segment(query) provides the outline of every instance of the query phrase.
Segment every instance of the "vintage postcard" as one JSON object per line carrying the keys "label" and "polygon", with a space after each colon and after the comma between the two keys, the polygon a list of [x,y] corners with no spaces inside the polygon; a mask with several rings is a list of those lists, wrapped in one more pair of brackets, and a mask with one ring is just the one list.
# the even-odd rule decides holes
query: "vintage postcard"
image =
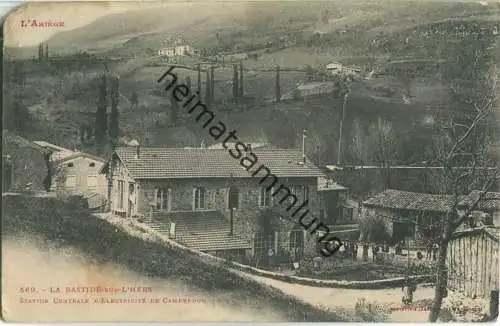
{"label": "vintage postcard", "polygon": [[497,320],[499,306],[500,154],[500,1],[409,1],[385,0],[273,1],[192,1],[112,1],[29,3],[12,10],[3,20],[2,105],[2,238],[1,304],[3,320],[10,322],[478,322]]}

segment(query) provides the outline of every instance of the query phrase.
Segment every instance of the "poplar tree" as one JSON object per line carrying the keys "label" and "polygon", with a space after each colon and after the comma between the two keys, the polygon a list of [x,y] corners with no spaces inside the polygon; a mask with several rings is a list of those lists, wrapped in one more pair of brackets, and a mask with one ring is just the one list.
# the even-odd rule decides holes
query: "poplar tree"
{"label": "poplar tree", "polygon": [[99,85],[99,89],[97,103],[97,107],[95,119],[95,136],[97,145],[101,146],[106,136],[107,130],[107,99],[106,80],[106,76],[104,73],[101,78],[101,81]]}
{"label": "poplar tree", "polygon": [[281,99],[280,80],[280,68],[278,65],[276,68],[276,77],[275,88],[276,102],[279,102]]}
{"label": "poplar tree", "polygon": [[119,111],[118,107],[119,101],[119,77],[117,76],[112,78],[111,97],[111,110],[110,119],[109,134],[112,139],[117,139],[119,134]]}
{"label": "poplar tree", "polygon": [[206,84],[205,99],[205,103],[208,105],[212,104],[211,103],[211,97],[212,93],[211,88],[211,82],[210,73],[208,69],[206,72]]}
{"label": "poplar tree", "polygon": [[174,92],[169,92],[170,94],[171,112],[170,110],[171,118],[171,122],[175,124],[178,120],[179,103],[178,102],[174,96]]}
{"label": "poplar tree", "polygon": [[243,64],[241,60],[240,63],[240,80],[239,85],[240,87],[239,91],[240,97],[243,97],[244,95],[243,77]]}
{"label": "poplar tree", "polygon": [[233,64],[233,96],[235,100],[238,99],[239,91],[239,87],[238,72],[237,65]]}
{"label": "poplar tree", "polygon": [[213,103],[215,100],[215,84],[214,71],[215,67],[212,66],[210,72],[211,70],[211,77],[210,75],[211,85],[211,102]]}

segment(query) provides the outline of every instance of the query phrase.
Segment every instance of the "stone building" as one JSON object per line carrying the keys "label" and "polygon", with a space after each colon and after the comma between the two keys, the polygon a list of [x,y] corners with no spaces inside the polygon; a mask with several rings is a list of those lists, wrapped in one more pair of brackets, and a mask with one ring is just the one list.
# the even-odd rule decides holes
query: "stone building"
{"label": "stone building", "polygon": [[2,191],[27,190],[47,190],[46,187],[51,185],[47,183],[50,173],[50,160],[51,151],[33,142],[11,132],[4,130],[2,140]]}
{"label": "stone building", "polygon": [[141,218],[159,230],[168,233],[179,242],[204,252],[240,255],[255,259],[268,259],[268,257],[291,256],[298,260],[305,255],[317,255],[317,235],[306,232],[305,228],[297,222],[300,216],[290,216],[302,204],[302,212],[310,214],[304,220],[305,224],[319,216],[318,195],[318,177],[323,175],[321,170],[295,150],[274,149],[252,150],[259,163],[246,168],[225,149],[187,148],[142,148],[137,146],[117,148],[112,157],[104,166],[101,172],[107,174],[109,206],[110,211],[119,216]]}
{"label": "stone building", "polygon": [[105,176],[99,173],[99,171],[105,163],[105,159],[83,152],[74,152],[73,154],[59,159],[53,162],[54,168],[54,173],[52,185],[53,189],[59,194],[68,195],[81,195],[85,196],[93,194],[98,194],[103,204],[107,195],[107,180]]}
{"label": "stone building", "polygon": [[496,192],[488,192],[480,196],[480,192],[476,190],[471,191],[468,195],[461,195],[457,198],[453,195],[442,195],[412,192],[392,189],[387,189],[362,203],[360,218],[364,219],[377,217],[382,219],[393,242],[397,242],[409,238],[412,245],[424,245],[427,239],[436,241],[441,235],[446,214],[452,209],[456,200],[458,201],[456,209],[460,211],[466,211],[477,200],[481,198],[467,221],[472,228],[479,223],[498,226],[500,206],[500,194]]}
{"label": "stone building", "polygon": [[381,218],[384,222],[387,231],[393,243],[395,243],[410,238],[414,245],[423,245],[426,239],[436,239],[440,236],[445,215],[451,208],[453,204],[453,196],[449,195],[439,195],[411,192],[392,189],[387,189],[362,203],[360,218],[364,219],[371,218]]}

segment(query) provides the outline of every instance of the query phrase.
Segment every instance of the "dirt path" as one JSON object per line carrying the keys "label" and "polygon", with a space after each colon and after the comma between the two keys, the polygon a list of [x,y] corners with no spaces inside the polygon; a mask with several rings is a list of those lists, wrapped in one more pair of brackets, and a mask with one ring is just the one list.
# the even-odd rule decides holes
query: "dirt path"
{"label": "dirt path", "polygon": [[[401,288],[379,289],[368,289],[370,290],[356,289],[326,288],[309,286],[297,284],[293,284],[250,274],[234,270],[239,274],[253,279],[281,290],[287,294],[293,295],[307,302],[317,305],[323,305],[329,308],[341,307],[353,310],[358,298],[364,298],[368,301],[376,301],[383,304],[390,304],[397,308],[401,307],[401,302],[402,292]],[[423,322],[427,321],[428,312],[424,311],[393,311],[389,321],[409,322]],[[414,301],[419,300],[432,298],[434,294],[434,288],[430,287],[418,287],[414,295]]]}

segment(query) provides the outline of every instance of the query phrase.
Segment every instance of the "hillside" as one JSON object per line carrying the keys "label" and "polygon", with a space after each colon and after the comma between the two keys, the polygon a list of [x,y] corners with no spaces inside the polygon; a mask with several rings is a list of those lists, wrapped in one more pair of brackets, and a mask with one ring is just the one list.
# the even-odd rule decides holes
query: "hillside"
{"label": "hillside", "polygon": [[[175,248],[155,242],[143,234],[132,235],[106,221],[97,218],[76,205],[51,198],[36,198],[21,195],[2,197],[2,238],[16,239],[17,237],[30,239],[31,244],[35,243],[38,248],[51,248],[53,252],[73,252],[75,258],[85,262],[86,269],[80,279],[74,278],[70,284],[92,285],[97,280],[89,278],[89,269],[94,266],[104,268],[113,265],[122,270],[135,272],[143,278],[155,279],[162,285],[180,285],[180,289],[196,291],[212,302],[208,302],[212,307],[225,306],[239,312],[243,308],[255,311],[267,310],[266,320],[299,321],[361,321],[360,317],[340,309],[336,312],[323,310],[289,296],[278,290],[232,273],[223,266],[210,264],[193,255],[188,254]],[[18,288],[8,287],[14,291],[9,297],[19,297]],[[57,261],[57,255],[45,255],[46,259]],[[18,321],[26,317],[22,314],[13,317]],[[99,309],[86,308],[90,315]],[[62,279],[51,286],[63,286]],[[200,312],[193,305],[191,312],[195,314]],[[88,321],[77,314],[72,318]],[[168,308],[165,304],[163,312],[168,313]],[[138,284],[136,280],[127,285]],[[13,275],[9,274],[11,280],[15,280]],[[34,275],[30,274],[31,279],[35,280]],[[41,280],[33,285],[42,284]],[[99,320],[100,316],[91,316]],[[25,256],[29,260],[34,257]],[[172,316],[171,322],[177,318]],[[159,291],[158,287],[152,291]],[[163,315],[162,320],[167,321]]]}
{"label": "hillside", "polygon": [[[7,71],[5,101],[8,107],[21,106],[27,108],[35,121],[24,132],[28,138],[45,138],[61,145],[70,147],[79,146],[79,128],[84,124],[93,124],[97,93],[96,77],[106,70],[120,76],[120,123],[123,137],[137,138],[142,144],[160,146],[198,146],[202,140],[209,143],[206,132],[190,119],[185,119],[176,124],[172,124],[170,103],[155,81],[169,64],[150,60],[160,46],[169,44],[180,35],[189,42],[208,51],[260,51],[258,57],[243,59],[246,104],[237,106],[233,103],[231,89],[232,69],[230,65],[218,66],[215,72],[215,103],[212,107],[245,139],[256,141],[270,141],[281,146],[296,146],[300,144],[299,134],[304,127],[312,132],[307,145],[309,154],[331,163],[336,159],[339,121],[340,101],[329,95],[305,101],[287,101],[280,104],[270,103],[274,96],[275,73],[268,70],[276,65],[297,70],[281,72],[281,94],[291,94],[298,84],[307,81],[305,67],[319,68],[332,61],[354,64],[375,72],[374,78],[354,84],[344,126],[348,148],[354,147],[352,138],[362,138],[366,148],[365,160],[373,160],[373,153],[368,153],[370,137],[377,127],[377,118],[383,118],[391,123],[398,148],[412,148],[416,151],[406,161],[431,156],[432,135],[440,132],[426,122],[435,121],[451,113],[462,118],[471,106],[457,102],[449,87],[453,83],[465,97],[479,94],[484,85],[482,76],[498,58],[498,48],[493,45],[498,34],[499,7],[468,3],[426,1],[411,3],[398,1],[390,2],[363,1],[351,2],[331,1],[302,4],[286,2],[216,3],[209,6],[196,4],[115,14],[103,17],[84,27],[54,35],[48,43],[52,52],[75,54],[75,49],[89,52],[88,57],[66,55],[42,64],[30,61],[5,64]],[[122,61],[105,64],[97,59],[105,56],[122,57]],[[178,70],[179,78],[189,76],[195,83],[196,71]],[[360,160],[354,149],[346,149],[345,158]],[[197,58],[186,58],[184,64],[193,67],[200,62]],[[139,105],[133,107],[131,99],[136,93]],[[202,75],[202,90],[206,83]]]}

